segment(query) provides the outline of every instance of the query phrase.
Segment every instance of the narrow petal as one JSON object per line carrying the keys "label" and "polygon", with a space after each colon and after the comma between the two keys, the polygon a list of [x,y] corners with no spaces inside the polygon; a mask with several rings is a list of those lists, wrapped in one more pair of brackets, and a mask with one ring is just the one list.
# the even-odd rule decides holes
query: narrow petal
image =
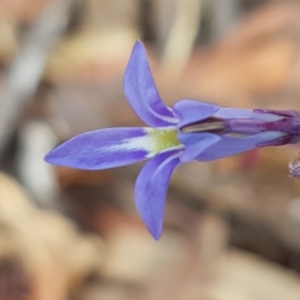
{"label": "narrow petal", "polygon": [[218,142],[204,150],[196,159],[200,161],[209,161],[218,159],[238,154],[257,147],[262,143],[265,143],[279,139],[286,135],[286,134],[280,132],[274,131],[267,132],[263,132],[256,134],[242,137],[226,135],[222,136],[219,142]]}
{"label": "narrow petal", "polygon": [[163,127],[176,124],[178,120],[173,117],[172,110],[162,102],[156,87],[149,65],[146,51],[143,42],[137,41],[134,47],[125,73],[124,84],[124,90],[128,101],[136,113],[144,122],[153,127]]}
{"label": "narrow petal", "polygon": [[177,128],[179,129],[187,125],[199,122],[208,118],[212,116],[219,110],[219,106],[212,104],[209,103],[192,100],[184,99],[186,100],[181,100],[176,103],[173,108],[173,111],[174,115],[181,121],[177,124]]}
{"label": "narrow petal", "polygon": [[155,142],[150,133],[151,129],[147,128],[108,128],[110,129],[105,129],[88,132],[77,136],[69,140],[48,153],[44,159],[48,162],[57,165],[61,165],[80,169],[95,170],[104,169],[126,165],[134,163],[150,157],[155,154]]}
{"label": "narrow petal", "polygon": [[278,115],[270,113],[270,110],[266,111],[267,112],[256,110],[245,109],[233,108],[220,108],[220,110],[213,116],[215,117],[225,119],[232,119],[230,118],[243,119],[260,120],[268,122],[275,121],[276,121],[282,118],[282,115]]}
{"label": "narrow petal", "polygon": [[298,111],[294,110],[284,110],[266,109],[258,109],[260,108],[252,110],[256,113],[261,113],[266,114],[266,113],[274,115],[278,115],[282,117],[299,117],[300,115]]}
{"label": "narrow petal", "polygon": [[141,171],[137,179],[135,187],[135,197],[138,210],[144,221],[147,227],[155,239],[159,239],[162,233],[164,213],[166,196],[171,176],[174,170],[180,163],[179,157],[182,151],[176,149],[172,149],[158,154],[147,163]]}
{"label": "narrow petal", "polygon": [[220,109],[215,115],[215,117],[218,117],[223,119],[238,118],[252,118],[254,113],[253,112],[253,111],[249,109],[245,109],[235,108],[226,107],[224,108],[220,108]]}
{"label": "narrow petal", "polygon": [[183,163],[190,161],[194,159],[198,156],[206,149],[220,141],[221,137],[215,134],[211,133],[204,133],[206,132],[198,134],[192,133],[186,133],[188,134],[182,133],[178,134],[178,137],[180,141],[184,144],[185,148],[184,152],[183,153],[180,157],[180,161]]}

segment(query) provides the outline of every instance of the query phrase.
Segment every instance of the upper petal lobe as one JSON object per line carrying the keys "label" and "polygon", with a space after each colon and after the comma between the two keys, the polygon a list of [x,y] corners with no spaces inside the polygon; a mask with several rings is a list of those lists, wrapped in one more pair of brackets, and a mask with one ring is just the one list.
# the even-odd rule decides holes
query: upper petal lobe
{"label": "upper petal lobe", "polygon": [[192,100],[185,99],[179,101],[175,104],[173,108],[173,112],[176,117],[180,119],[179,123],[177,124],[177,128],[181,128],[184,126],[199,122],[208,118],[212,116],[219,110],[219,106],[212,104],[209,103]]}
{"label": "upper petal lobe", "polygon": [[170,108],[163,103],[157,90],[149,65],[146,51],[142,42],[137,41],[134,47],[125,73],[124,84],[124,90],[128,101],[136,113],[144,122],[153,127],[162,127],[176,124],[178,120],[175,119]]}

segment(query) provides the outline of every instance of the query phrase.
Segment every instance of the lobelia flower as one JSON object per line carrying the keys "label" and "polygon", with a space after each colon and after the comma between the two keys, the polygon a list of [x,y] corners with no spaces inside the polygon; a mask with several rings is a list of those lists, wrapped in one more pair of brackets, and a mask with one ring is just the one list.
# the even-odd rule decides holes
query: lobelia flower
{"label": "lobelia flower", "polygon": [[48,153],[44,159],[49,163],[87,170],[98,170],[128,165],[146,159],[152,158],[143,168],[137,178],[135,188],[135,200],[139,212],[149,230],[155,239],[159,238],[162,232],[166,197],[168,187],[171,176],[176,167],[183,163],[189,162],[193,160],[202,161],[210,161],[237,154],[258,147],[292,144],[299,142],[300,125],[300,112],[290,110],[284,111],[268,109],[257,109],[253,110],[233,108],[225,108],[209,103],[186,99],[180,100],[171,108],[162,102],[150,70],[146,51],[142,42],[137,41],[133,49],[125,74],[124,86],[125,94],[129,103],[138,116],[151,127],[114,128],[102,129],[84,133],[69,140]]}

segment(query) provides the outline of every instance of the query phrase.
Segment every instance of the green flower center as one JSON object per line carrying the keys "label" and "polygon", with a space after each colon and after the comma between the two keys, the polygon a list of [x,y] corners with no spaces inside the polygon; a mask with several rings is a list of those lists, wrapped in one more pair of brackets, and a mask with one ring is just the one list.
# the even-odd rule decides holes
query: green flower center
{"label": "green flower center", "polygon": [[177,130],[175,129],[153,129],[151,132],[151,136],[154,138],[155,142],[156,149],[155,150],[157,153],[162,151],[166,149],[176,147],[182,145],[182,143],[178,140],[177,135]]}

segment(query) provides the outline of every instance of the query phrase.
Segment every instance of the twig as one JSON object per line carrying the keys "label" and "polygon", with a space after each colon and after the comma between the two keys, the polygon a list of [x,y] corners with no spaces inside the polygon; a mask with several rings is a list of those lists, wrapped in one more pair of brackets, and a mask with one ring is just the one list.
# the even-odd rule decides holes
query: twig
{"label": "twig", "polygon": [[176,0],[176,9],[174,22],[170,33],[168,38],[164,53],[163,61],[163,65],[168,71],[172,71],[173,74],[179,74],[185,66],[190,56],[193,46],[194,41],[198,33],[200,24],[201,14],[201,0],[191,0],[187,3],[183,0]]}
{"label": "twig", "polygon": [[0,156],[3,150],[15,128],[17,124],[18,118],[22,112],[25,106],[32,98],[41,80],[45,66],[48,53],[51,47],[60,36],[67,24],[71,0],[64,1],[54,1],[44,9],[34,24],[28,35],[28,38],[15,61],[14,62],[8,72],[4,89],[0,92]]}

